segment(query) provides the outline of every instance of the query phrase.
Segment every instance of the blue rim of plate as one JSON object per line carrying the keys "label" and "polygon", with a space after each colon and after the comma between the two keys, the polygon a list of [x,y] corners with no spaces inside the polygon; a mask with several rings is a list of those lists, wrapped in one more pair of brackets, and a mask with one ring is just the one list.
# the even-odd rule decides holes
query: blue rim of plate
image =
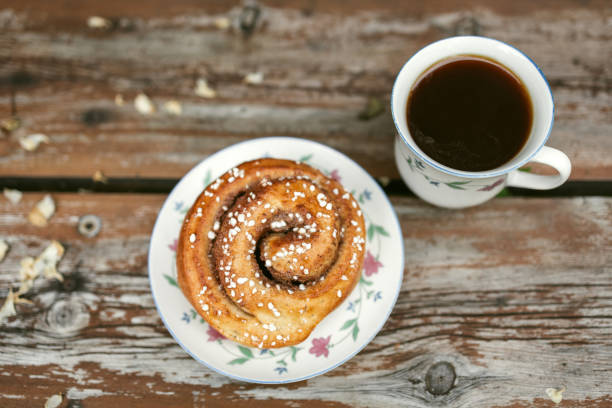
{"label": "blue rim of plate", "polygon": [[329,153],[337,155],[347,160],[365,173],[376,187],[391,209],[400,241],[403,236],[398,218],[393,206],[385,193],[373,177],[355,161],[342,153],[326,145],[306,139],[283,136],[276,137],[265,137],[253,139],[237,143],[222,149],[202,160],[188,171],[175,186],[169,194],[160,209],[152,231],[147,260],[149,283],[152,295],[158,314],[167,330],[182,349],[186,352],[196,361],[217,373],[233,379],[249,383],[266,384],[284,384],[302,381],[324,374],[347,362],[367,346],[378,334],[388,319],[395,306],[402,286],[404,270],[404,251],[403,242],[400,246],[400,263],[401,267],[397,289],[390,307],[382,322],[371,337],[353,352],[340,362],[325,369],[309,375],[293,379],[274,381],[265,381],[241,377],[221,370],[197,356],[184,345],[168,324],[160,309],[153,287],[151,275],[151,249],[152,239],[160,222],[160,216],[170,203],[169,199],[182,184],[187,177],[206,161],[216,156],[245,145],[267,141],[271,142],[282,140],[311,144],[323,149]]}

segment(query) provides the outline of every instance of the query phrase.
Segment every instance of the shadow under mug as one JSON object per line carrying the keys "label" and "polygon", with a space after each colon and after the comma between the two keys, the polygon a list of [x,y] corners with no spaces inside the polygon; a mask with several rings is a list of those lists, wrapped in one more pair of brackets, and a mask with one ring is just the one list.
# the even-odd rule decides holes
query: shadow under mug
{"label": "shadow under mug", "polygon": [[[426,46],[411,57],[402,68],[396,78],[391,97],[391,112],[398,133],[395,142],[395,156],[398,169],[403,180],[416,195],[434,205],[450,208],[461,208],[480,204],[495,196],[506,186],[545,190],[558,187],[568,179],[571,171],[571,164],[567,156],[559,150],[545,146],[553,125],[554,104],[551,92],[545,77],[535,63],[519,50],[500,41],[483,37],[461,36],[441,40]],[[407,101],[412,87],[423,73],[434,64],[447,58],[459,55],[473,55],[486,57],[502,64],[519,77],[525,86],[532,102],[533,116],[531,131],[523,148],[513,159],[494,169],[474,172],[457,170],[444,165],[427,156],[416,144],[409,132],[406,115]],[[529,161],[545,164],[557,169],[558,175],[537,175],[517,170]]]}

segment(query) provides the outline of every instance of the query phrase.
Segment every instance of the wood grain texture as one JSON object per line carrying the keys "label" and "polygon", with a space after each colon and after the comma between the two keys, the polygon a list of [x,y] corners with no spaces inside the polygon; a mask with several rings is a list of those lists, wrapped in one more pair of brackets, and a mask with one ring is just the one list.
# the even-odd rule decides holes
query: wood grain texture
{"label": "wood grain texture", "polygon": [[[0,139],[0,174],[18,176],[90,176],[98,169],[113,177],[178,177],[203,158],[230,144],[260,136],[289,135],[321,141],[346,153],[375,176],[398,178],[392,155],[394,128],[389,110],[367,122],[356,118],[369,98],[376,97],[387,106],[394,77],[408,57],[428,43],[454,34],[480,34],[506,41],[531,55],[549,79],[556,102],[556,120],[549,144],[568,153],[574,165],[572,179],[610,179],[612,175],[612,114],[612,77],[609,21],[612,11],[609,2],[544,2],[516,1],[506,5],[474,0],[466,4],[450,1],[387,3],[362,1],[347,6],[328,2],[292,1],[283,6],[274,2],[264,3],[252,34],[247,36],[239,27],[242,6],[177,2],[170,7],[146,7],[114,1],[95,7],[90,3],[62,7],[62,13],[45,2],[4,2],[6,8],[0,14],[0,117],[7,117],[14,109],[23,122],[20,132],[43,132],[50,136],[52,142],[29,154],[18,147],[17,133]],[[133,109],[133,97],[144,90],[158,106],[158,114],[143,117]],[[213,99],[198,98],[192,90],[198,77],[206,78],[219,95]],[[95,14],[108,16],[114,24],[107,31],[86,28],[86,17]],[[162,103],[175,98],[183,105],[183,115],[176,117],[163,112]],[[248,72],[263,72],[265,81],[258,86],[242,82]],[[234,25],[228,30],[218,30],[213,23],[220,16],[228,17]],[[112,100],[117,93],[124,94],[126,105],[118,108]]]}
{"label": "wood grain texture", "polygon": [[[36,255],[51,238],[59,239],[68,248],[59,268],[68,283],[39,281],[29,296],[35,305],[18,305],[18,316],[10,319],[0,330],[0,407],[42,406],[45,398],[61,391],[67,396],[64,406],[100,407],[233,406],[243,401],[254,407],[391,407],[553,407],[544,389],[565,386],[563,406],[604,408],[612,405],[612,213],[612,199],[599,197],[567,199],[498,199],[472,210],[444,211],[410,198],[391,198],[402,225],[406,255],[405,276],[398,302],[388,322],[371,344],[349,362],[323,376],[295,384],[275,386],[249,385],[222,377],[195,362],[173,340],[160,322],[149,289],[146,266],[149,235],[164,195],[55,194],[58,210],[46,229],[35,228],[25,221],[29,209],[42,195],[29,193],[18,207],[0,198],[0,237],[8,240],[12,247],[6,260],[0,263],[0,298],[16,283],[19,259],[27,255]],[[426,376],[436,362],[450,362],[457,375],[450,392],[435,396],[427,391]],[[103,222],[98,237],[86,239],[76,232],[77,219],[84,214],[97,214]]]}

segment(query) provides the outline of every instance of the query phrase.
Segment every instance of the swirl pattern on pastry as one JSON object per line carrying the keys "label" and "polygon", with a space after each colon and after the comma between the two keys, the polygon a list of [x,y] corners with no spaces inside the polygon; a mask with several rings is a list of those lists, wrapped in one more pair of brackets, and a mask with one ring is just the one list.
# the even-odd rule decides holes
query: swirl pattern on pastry
{"label": "swirl pattern on pastry", "polygon": [[244,163],[230,170],[205,188],[186,215],[181,231],[177,253],[178,283],[185,296],[204,319],[224,336],[245,345],[262,348],[274,348],[297,344],[307,338],[316,325],[346,298],[359,280],[365,252],[365,223],[357,202],[339,183],[306,164],[280,159],[261,159]]}

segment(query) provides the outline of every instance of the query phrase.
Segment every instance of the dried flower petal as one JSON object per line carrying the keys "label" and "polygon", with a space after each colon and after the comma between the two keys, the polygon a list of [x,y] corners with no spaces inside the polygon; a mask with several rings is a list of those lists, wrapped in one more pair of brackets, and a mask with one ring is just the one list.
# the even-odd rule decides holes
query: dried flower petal
{"label": "dried flower petal", "polygon": [[260,84],[262,83],[264,78],[264,74],[261,72],[253,72],[247,74],[244,79],[244,82],[248,84]]}
{"label": "dried flower petal", "polygon": [[155,112],[155,106],[151,101],[148,96],[143,93],[139,93],[136,97],[134,101],[134,105],[137,111],[142,114],[147,115],[151,114]]}
{"label": "dried flower petal", "polygon": [[55,278],[63,282],[63,276],[58,272],[56,268],[64,253],[64,247],[57,241],[52,241],[50,245],[42,252],[36,260],[34,265],[34,269],[39,271],[47,278]]}
{"label": "dried flower petal", "polygon": [[8,201],[15,205],[19,203],[23,195],[21,191],[13,189],[4,188],[3,192],[4,196],[8,199]]}
{"label": "dried flower petal", "polygon": [[120,94],[116,94],[114,98],[114,101],[117,106],[123,106],[124,104],[124,99],[122,95]]}
{"label": "dried flower petal", "polygon": [[45,195],[45,197],[39,202],[37,204],[28,215],[28,220],[34,225],[39,227],[43,227],[47,225],[48,219],[54,214],[55,210],[55,203],[50,195]]}
{"label": "dried flower petal", "polygon": [[0,120],[0,128],[5,131],[7,132],[11,132],[15,130],[21,126],[21,122],[19,118],[15,116],[14,116]]}
{"label": "dried flower petal", "polygon": [[28,293],[30,289],[34,286],[34,280],[30,279],[26,280],[24,280],[20,282],[20,286],[17,292],[16,292],[18,296]]}
{"label": "dried flower petal", "polygon": [[556,404],[559,404],[562,400],[562,393],[566,390],[565,386],[563,386],[559,389],[552,388],[548,388],[545,390],[550,399]]}
{"label": "dried flower petal", "polygon": [[9,247],[8,243],[4,240],[0,240],[0,261],[1,263],[4,259],[9,249]]}
{"label": "dried flower petal", "polygon": [[35,259],[31,257],[26,257],[21,259],[20,264],[20,280],[23,281],[28,280],[32,280],[36,279],[39,275],[40,271],[34,269]]}
{"label": "dried flower petal", "polygon": [[35,134],[31,134],[27,136],[19,138],[19,142],[22,148],[28,151],[32,151],[36,150],[41,143],[49,143],[49,137],[41,133],[37,133]]}
{"label": "dried flower petal", "polygon": [[360,120],[369,120],[374,118],[378,116],[384,112],[385,108],[383,102],[377,98],[373,97],[369,98],[363,110],[357,115]]}
{"label": "dried flower petal", "polygon": [[383,176],[378,178],[379,181],[382,186],[385,187],[389,185],[391,180],[390,179],[389,177]]}
{"label": "dried flower petal", "polygon": [[12,289],[10,289],[6,299],[3,305],[0,309],[0,323],[1,323],[7,318],[16,315],[16,311],[14,305],[15,294],[12,291]]}
{"label": "dried flower petal", "polygon": [[215,19],[214,23],[217,28],[223,30],[224,30],[230,27],[231,23],[230,19],[226,17],[220,17],[216,19]]}
{"label": "dried flower petal", "polygon": [[[25,257],[20,262],[20,287],[17,293],[17,296],[27,293],[32,287],[35,281],[41,274],[48,278],[55,278],[63,282],[63,276],[57,270],[57,265],[62,258],[64,253],[64,248],[58,241],[52,241],[50,245],[35,259],[31,257]],[[23,298],[18,300],[25,301]]]}
{"label": "dried flower petal", "polygon": [[55,394],[48,398],[46,402],[45,403],[44,408],[56,408],[60,406],[62,402],[63,398],[62,394]]}
{"label": "dried flower petal", "polygon": [[181,115],[182,113],[182,107],[180,103],[176,100],[169,100],[171,101],[167,101],[164,105],[164,109],[169,113],[175,115]]}
{"label": "dried flower petal", "polygon": [[111,24],[110,20],[107,19],[99,16],[91,16],[87,19],[87,23],[88,27],[98,29],[104,28],[108,28],[112,25]]}
{"label": "dried flower petal", "polygon": [[27,299],[19,297],[22,295],[18,293],[15,293],[13,297],[13,300],[14,304],[33,304],[33,302]]}
{"label": "dried flower petal", "polygon": [[206,80],[201,78],[197,80],[195,90],[196,95],[197,95],[204,98],[214,98],[216,95],[216,91],[208,86],[208,84]]}
{"label": "dried flower petal", "polygon": [[108,179],[101,170],[96,170],[92,178],[94,182],[98,182],[106,184],[108,181]]}
{"label": "dried flower petal", "polygon": [[44,227],[47,225],[47,221],[37,208],[34,208],[30,213],[28,216],[28,221],[29,219],[30,223],[38,227]]}
{"label": "dried flower petal", "polygon": [[20,286],[17,294],[20,295],[27,293],[30,290],[34,283],[34,280],[39,276],[40,272],[34,267],[35,259],[31,257],[25,257],[20,262]]}

